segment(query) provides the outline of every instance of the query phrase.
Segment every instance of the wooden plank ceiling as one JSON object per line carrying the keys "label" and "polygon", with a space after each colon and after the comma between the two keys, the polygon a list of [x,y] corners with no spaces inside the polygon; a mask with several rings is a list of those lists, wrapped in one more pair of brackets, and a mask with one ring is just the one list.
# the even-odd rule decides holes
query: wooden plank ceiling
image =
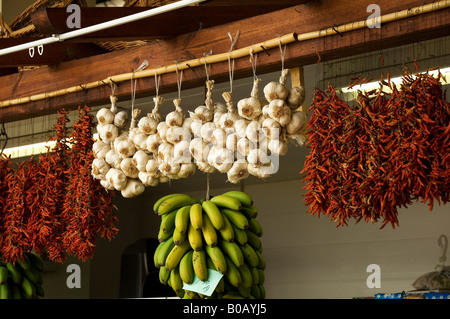
{"label": "wooden plank ceiling", "polygon": [[[151,67],[169,65],[177,61],[185,61],[201,57],[212,50],[214,54],[227,52],[230,47],[229,34],[240,32],[236,48],[244,47],[293,32],[300,34],[365,20],[369,15],[366,7],[374,1],[368,0],[348,0],[344,1],[328,0],[245,0],[209,0],[202,5],[190,7],[117,28],[92,34],[86,37],[55,44],[54,48],[45,45],[42,60],[29,61],[28,51],[0,58],[0,67],[5,69],[4,75],[0,77],[0,101],[7,101],[100,80],[136,69],[143,60],[148,60]],[[285,67],[300,66],[421,41],[450,35],[450,8],[436,11],[383,24],[381,28],[366,28],[302,42],[295,42],[286,46]],[[97,105],[109,102],[110,88],[105,86],[27,103],[2,107],[0,111],[0,123],[52,113],[61,107],[70,108],[77,107],[79,103]],[[43,36],[68,31],[59,9],[46,9],[33,14],[32,21]],[[81,15],[86,17],[83,27],[142,10],[144,8],[84,8]],[[407,0],[401,1],[377,0],[383,15],[434,2],[433,0]],[[280,51],[276,48],[258,56],[257,70],[260,74],[280,69]],[[111,42],[138,39],[151,40],[144,45],[106,53],[96,44],[106,40]],[[194,68],[183,74],[183,88],[204,86],[205,74],[204,68]],[[143,78],[138,81],[136,97],[155,95],[154,78]],[[228,62],[211,64],[210,75],[216,82],[228,80]],[[159,89],[160,93],[177,91],[177,76],[172,73],[163,75]],[[234,78],[250,76],[252,71],[248,59],[236,59]],[[24,65],[36,65],[40,63],[51,65],[7,75],[8,70]],[[122,85],[115,91],[120,100],[127,100],[130,96],[130,85]]]}

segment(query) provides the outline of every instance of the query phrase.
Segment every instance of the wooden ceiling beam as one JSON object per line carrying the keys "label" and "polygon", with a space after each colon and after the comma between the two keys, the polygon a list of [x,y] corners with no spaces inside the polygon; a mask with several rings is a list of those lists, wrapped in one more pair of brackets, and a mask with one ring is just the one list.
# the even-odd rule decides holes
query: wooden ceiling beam
{"label": "wooden ceiling beam", "polygon": [[[230,46],[229,31],[233,36],[239,29],[240,33],[235,49],[264,41],[282,34],[293,32],[300,34],[367,19],[368,15],[366,9],[372,0],[354,0],[342,1],[324,0],[293,7],[215,27],[178,36],[172,39],[134,48],[68,62],[52,67],[44,67],[14,75],[0,76],[0,101],[8,100],[61,89],[104,79],[117,74],[127,73],[135,69],[146,59],[150,62],[150,67],[162,66],[201,57],[212,49],[214,54],[228,52]],[[366,28],[302,42],[295,42],[286,46],[285,67],[294,67],[317,63],[319,55],[322,61],[351,56],[361,53],[390,48],[449,35],[450,25],[450,8],[436,11],[383,24],[379,30]],[[106,85],[93,89],[7,107],[0,108],[0,119],[6,122],[55,112],[59,108],[76,108],[79,104],[100,105],[109,103],[110,88]],[[258,53],[257,74],[280,70],[280,52],[276,47],[266,54]],[[204,86],[205,76],[205,69],[199,67],[183,72],[183,89]],[[423,5],[423,1],[405,0],[402,4],[388,0],[377,0],[385,14]],[[138,79],[136,97],[153,96],[155,92],[154,77]],[[210,78],[218,82],[228,81],[228,62],[211,64]],[[159,90],[160,94],[177,91],[177,79],[174,73],[162,75]],[[251,76],[252,70],[248,59],[235,59],[235,79]],[[123,82],[115,92],[120,100],[130,100],[130,84]]]}

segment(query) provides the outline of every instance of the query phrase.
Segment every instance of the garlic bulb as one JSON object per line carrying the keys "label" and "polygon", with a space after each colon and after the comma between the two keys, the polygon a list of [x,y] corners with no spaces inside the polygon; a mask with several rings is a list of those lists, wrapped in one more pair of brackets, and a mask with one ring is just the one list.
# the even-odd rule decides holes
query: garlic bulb
{"label": "garlic bulb", "polygon": [[104,158],[94,158],[92,162],[92,172],[93,176],[97,179],[105,179],[106,172],[107,173],[110,169],[110,165],[106,162]]}
{"label": "garlic bulb", "polygon": [[265,136],[259,122],[255,121],[251,121],[247,126],[246,131],[246,135],[245,133],[246,138],[252,142],[256,143],[263,139],[265,139]]}
{"label": "garlic bulb", "polygon": [[125,158],[121,161],[120,168],[125,175],[130,178],[137,178],[138,176],[139,171],[136,166],[134,161],[133,158]]}
{"label": "garlic bulb", "polygon": [[135,154],[136,150],[135,144],[132,140],[126,139],[127,140],[120,139],[118,142],[117,139],[114,143],[114,147],[116,151],[122,158],[126,158],[131,157]]}
{"label": "garlic bulb", "polygon": [[286,78],[289,72],[289,70],[287,69],[283,69],[282,72],[279,82],[272,81],[267,84],[266,85],[263,90],[264,95],[267,101],[270,102],[276,99],[284,100],[288,97],[289,92],[286,86]]}
{"label": "garlic bulb", "polygon": [[222,95],[225,101],[226,101],[227,109],[228,111],[220,116],[219,122],[219,126],[223,129],[228,133],[234,132],[235,131],[235,127],[234,126],[236,121],[237,121],[241,118],[236,109],[232,100],[232,96],[231,92],[224,92]]}
{"label": "garlic bulb", "polygon": [[96,113],[96,117],[97,119],[99,124],[104,124],[102,125],[108,124],[112,124],[114,121],[115,114],[108,108],[102,108]]}
{"label": "garlic bulb", "polygon": [[173,179],[178,172],[180,171],[181,165],[182,164],[176,163],[171,159],[170,160],[164,161],[160,163],[158,168],[161,173],[165,176],[167,176]]}
{"label": "garlic bulb", "polygon": [[122,160],[122,157],[113,149],[112,149],[106,154],[105,159],[105,161],[112,167],[117,169],[120,168],[120,164]]}
{"label": "garlic bulb", "polygon": [[157,126],[157,134],[158,134],[162,141],[167,141],[166,136],[167,129],[169,128],[167,124],[164,122],[160,122]]}
{"label": "garlic bulb", "polygon": [[248,120],[252,120],[259,116],[262,112],[262,107],[260,99],[259,87],[260,79],[256,77],[253,84],[253,88],[251,93],[251,97],[242,99],[238,102],[237,106],[238,110],[238,114],[242,117]]}
{"label": "garlic bulb", "polygon": [[294,134],[298,132],[302,129],[303,126],[306,122],[306,116],[303,111],[294,111],[292,114],[290,122],[286,125],[286,130],[288,134]]}
{"label": "garlic bulb", "polygon": [[258,148],[254,148],[253,150],[252,148],[247,156],[247,162],[250,164],[265,165],[271,162],[270,161],[268,154],[264,151]]}
{"label": "garlic bulb", "polygon": [[111,168],[106,174],[105,178],[114,188],[115,189],[119,191],[125,188],[125,187],[127,183],[127,177],[122,170],[115,168]]}
{"label": "garlic bulb", "polygon": [[200,121],[196,120],[192,120],[190,127],[192,132],[193,136],[198,137],[202,136],[201,135],[201,129],[203,125],[204,124]]}
{"label": "garlic bulb", "polygon": [[190,141],[185,140],[176,144],[173,149],[173,162],[181,164],[186,163],[190,163],[192,160],[190,150]]}
{"label": "garlic bulb", "polygon": [[119,129],[123,129],[128,125],[129,119],[128,113],[125,111],[121,111],[117,113],[114,118],[114,125],[118,127]]}
{"label": "garlic bulb", "polygon": [[271,153],[282,156],[287,154],[288,148],[288,144],[286,140],[282,139],[271,139],[268,143],[268,149],[269,149]]}
{"label": "garlic bulb", "polygon": [[101,182],[100,183],[102,187],[108,190],[112,190],[116,189],[114,187],[108,180],[104,179],[99,181]]}
{"label": "garlic bulb", "polygon": [[125,187],[121,192],[122,196],[125,198],[131,198],[136,197],[143,193],[145,190],[145,186],[138,180],[133,179],[129,179]]}
{"label": "garlic bulb", "polygon": [[201,138],[197,136],[197,138],[192,139],[189,145],[189,149],[190,153],[194,159],[198,162],[203,162],[207,160],[208,155],[210,151],[210,145]]}
{"label": "garlic bulb", "polygon": [[287,105],[284,100],[278,99],[273,99],[269,104],[268,113],[269,117],[270,117],[278,122],[281,126],[285,126],[290,122],[291,118],[291,110]]}
{"label": "garlic bulb", "polygon": [[104,158],[106,155],[111,149],[111,147],[107,144],[101,140],[98,140],[94,142],[92,148],[94,157],[97,158]]}
{"label": "garlic bulb", "polygon": [[211,142],[212,135],[214,131],[216,128],[215,124],[212,122],[208,122],[203,124],[200,131],[200,135],[203,140],[209,143],[210,142]]}
{"label": "garlic bulb", "polygon": [[265,179],[269,177],[273,174],[275,173],[275,171],[273,167],[273,165],[269,164],[270,165],[250,164],[249,162],[248,166],[248,170],[249,174],[261,179]]}
{"label": "garlic bulb", "polygon": [[151,156],[141,150],[138,150],[133,156],[134,164],[137,169],[142,172],[146,172],[146,167],[147,163],[151,158]]}
{"label": "garlic bulb", "polygon": [[177,174],[178,177],[183,178],[187,178],[195,174],[196,170],[196,164],[192,163],[182,163],[179,171]]}
{"label": "garlic bulb", "polygon": [[173,158],[173,144],[167,142],[163,142],[158,148],[158,159],[161,161],[168,161]]}
{"label": "garlic bulb", "polygon": [[208,162],[204,161],[198,161],[197,163],[196,161],[197,168],[204,173],[213,173],[217,171],[215,167],[209,164]]}
{"label": "garlic bulb", "polygon": [[143,185],[147,187],[154,187],[158,185],[159,183],[159,178],[157,177],[155,177],[150,174],[146,172],[139,172],[138,177],[138,178]]}
{"label": "garlic bulb", "polygon": [[267,104],[263,106],[262,109],[262,114],[265,118],[269,117],[268,111],[269,109],[269,104]]}
{"label": "garlic bulb", "polygon": [[128,133],[128,138],[130,141],[134,141],[134,139],[137,134],[141,134],[140,130],[138,129],[140,128],[130,128],[130,129]]}
{"label": "garlic bulb", "polygon": [[246,131],[246,129],[249,123],[250,122],[245,119],[241,118],[234,123],[235,132],[238,134],[239,137],[245,137]]}
{"label": "garlic bulb", "polygon": [[172,144],[176,144],[182,141],[189,141],[191,137],[189,130],[181,126],[171,126],[167,128],[166,133],[166,141]]}
{"label": "garlic bulb", "polygon": [[146,147],[149,152],[153,154],[157,154],[159,146],[160,145],[164,142],[163,141],[160,137],[159,134],[152,134],[147,137],[146,143]]}
{"label": "garlic bulb", "polygon": [[227,177],[229,182],[235,184],[236,184],[243,179],[247,178],[249,176],[248,167],[248,163],[244,160],[238,160],[233,163],[231,168],[227,171]]}
{"label": "garlic bulb", "polygon": [[141,132],[139,132],[135,134],[133,138],[133,142],[137,150],[146,150],[147,148],[147,143],[148,135]]}
{"label": "garlic bulb", "polygon": [[119,129],[113,124],[99,124],[101,125],[97,125],[97,130],[99,135],[102,140],[111,142],[112,141],[113,141],[118,137],[119,133]]}
{"label": "garlic bulb", "polygon": [[226,145],[227,133],[221,128],[217,128],[213,130],[211,137],[211,143],[215,146],[221,148],[225,147]]}
{"label": "garlic bulb", "polygon": [[152,113],[148,113],[146,117],[143,117],[139,120],[138,125],[139,131],[144,134],[148,135],[156,133],[158,122],[152,117]]}
{"label": "garlic bulb", "polygon": [[170,181],[172,179],[166,176],[162,175],[159,177],[159,183],[166,183]]}
{"label": "garlic bulb", "polygon": [[298,109],[305,99],[305,90],[303,86],[295,86],[289,90],[288,97],[287,95],[286,101],[287,105],[292,109],[290,110],[294,110]]}
{"label": "garlic bulb", "polygon": [[289,140],[293,142],[293,143],[298,145],[299,146],[303,146],[306,141],[307,137],[303,134],[301,133],[297,133],[295,134],[289,135],[289,134],[287,135],[288,139]]}
{"label": "garlic bulb", "polygon": [[156,177],[158,174],[158,162],[156,159],[152,158],[148,160],[146,164],[146,168],[145,171],[150,174],[154,177]]}
{"label": "garlic bulb", "polygon": [[234,161],[234,154],[229,150],[225,148],[220,148],[212,152],[213,155],[211,165],[213,165],[219,172],[224,173],[228,171],[231,167]]}
{"label": "garlic bulb", "polygon": [[237,153],[237,145],[240,138],[238,134],[235,132],[230,134],[226,137],[225,146],[225,147],[231,151],[235,154],[236,157]]}
{"label": "garlic bulb", "polygon": [[245,137],[241,138],[237,141],[237,152],[243,156],[248,156],[251,150],[255,148],[254,144],[251,142]]}
{"label": "garlic bulb", "polygon": [[110,100],[111,104],[110,111],[114,114],[118,113],[117,112],[117,106],[116,106],[118,98],[116,96],[112,95],[110,95]]}
{"label": "garlic bulb", "polygon": [[174,99],[173,102],[175,106],[175,111],[173,111],[167,114],[165,120],[166,124],[170,127],[175,126],[182,126],[184,120],[184,116],[182,112],[182,108],[180,107],[181,101],[180,99]]}
{"label": "garlic bulb", "polygon": [[280,135],[281,131],[281,126],[278,122],[273,119],[269,117],[269,118],[264,119],[263,123],[262,124],[262,131],[265,136],[270,139],[278,139]]}
{"label": "garlic bulb", "polygon": [[197,107],[196,107],[193,112],[189,111],[190,117],[195,121],[199,121],[203,124],[209,122],[213,120],[214,113],[215,112],[207,107],[207,106],[202,105]]}

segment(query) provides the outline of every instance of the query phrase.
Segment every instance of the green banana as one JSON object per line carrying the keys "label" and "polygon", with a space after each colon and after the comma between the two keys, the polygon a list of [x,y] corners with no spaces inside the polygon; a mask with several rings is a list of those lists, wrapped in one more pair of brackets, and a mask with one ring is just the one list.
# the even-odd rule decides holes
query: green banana
{"label": "green banana", "polygon": [[206,244],[205,249],[205,250],[207,254],[211,260],[214,265],[215,269],[221,274],[225,274],[227,270],[227,266],[226,262],[225,257],[222,251],[219,247],[212,247]]}
{"label": "green banana", "polygon": [[253,205],[253,201],[252,197],[248,194],[244,192],[240,191],[229,191],[223,194],[224,195],[225,195],[233,197],[239,200],[240,202],[243,207],[250,207]]}
{"label": "green banana", "polygon": [[158,213],[159,206],[167,199],[176,196],[181,195],[183,194],[179,194],[175,193],[176,194],[169,194],[164,196],[160,198],[154,203],[153,210],[156,213]]}
{"label": "green banana", "polygon": [[218,239],[218,235],[216,230],[207,214],[205,213],[202,218],[203,222],[201,230],[206,244],[214,248],[217,244]]}
{"label": "green banana", "polygon": [[38,270],[42,272],[43,270],[44,272],[44,262],[42,258],[36,253],[34,252],[29,252],[28,255],[31,265],[32,265]]}
{"label": "green banana", "polygon": [[44,289],[42,285],[43,284],[35,284],[36,296],[43,297],[44,297]]}
{"label": "green banana", "polygon": [[224,275],[228,282],[234,287],[238,287],[241,283],[242,279],[240,273],[238,269],[234,263],[229,257],[225,255],[225,259],[227,264],[227,271]]}
{"label": "green banana", "polygon": [[221,213],[227,217],[230,221],[233,224],[237,227],[244,230],[249,228],[249,222],[245,215],[240,211],[226,208],[222,208],[221,210],[220,208]]}
{"label": "green banana", "polygon": [[190,211],[190,215],[189,217],[192,224],[196,230],[201,229],[201,228],[203,224],[203,212],[202,205],[199,203],[197,203],[192,205]]}
{"label": "green banana", "polygon": [[256,218],[256,217],[258,214],[258,210],[255,206],[251,206],[249,207],[242,207],[241,212],[248,218]]}
{"label": "green banana", "polygon": [[262,226],[256,218],[250,218],[249,221],[249,230],[250,230],[255,233],[258,237],[261,237],[263,234],[263,228]]}
{"label": "green banana", "polygon": [[260,293],[260,299],[265,299],[266,295],[266,291],[264,286],[262,285],[258,285],[258,286]]}
{"label": "green banana", "polygon": [[252,267],[257,267],[259,263],[259,258],[252,246],[248,244],[244,245],[241,245],[240,248],[243,254],[245,261]]}
{"label": "green banana", "polygon": [[264,270],[266,268],[266,264],[265,260],[262,255],[260,251],[256,250],[255,251],[258,257],[259,261],[259,262],[257,267],[260,269]]}
{"label": "green banana", "polygon": [[255,297],[255,299],[261,299],[261,293],[258,285],[253,285],[251,288],[251,295]]}
{"label": "green banana", "polygon": [[234,233],[234,241],[240,244],[240,245],[244,245],[247,243],[248,239],[247,234],[245,231],[245,230],[239,228],[233,224],[232,225]]}
{"label": "green banana", "polygon": [[238,268],[239,273],[240,271],[241,279],[241,284],[240,286],[244,288],[251,288],[251,287],[253,284],[253,277],[251,272],[249,268],[245,262],[241,267]]}
{"label": "green banana", "polygon": [[169,270],[164,267],[160,267],[159,270],[159,279],[162,284],[166,285],[168,282],[170,275],[171,270]]}
{"label": "green banana", "polygon": [[265,274],[263,269],[259,268],[257,268],[259,275],[259,283],[257,284],[261,285],[264,284],[265,280]]}
{"label": "green banana", "polygon": [[244,263],[244,256],[238,244],[234,242],[228,242],[220,238],[219,242],[219,246],[225,254],[226,255],[230,258],[235,265],[237,267],[241,267]]}
{"label": "green banana", "polygon": [[257,251],[262,251],[262,243],[260,237],[259,237],[253,232],[247,229],[246,231],[248,239],[248,244],[249,244]]}
{"label": "green banana", "polygon": [[204,249],[202,249],[198,251],[194,251],[192,257],[192,261],[195,275],[202,281],[206,281],[208,277],[208,271],[206,257],[206,253]]}
{"label": "green banana", "polygon": [[192,260],[193,250],[190,250],[183,256],[179,264],[179,273],[182,280],[184,282],[191,285],[194,279],[194,272]]}
{"label": "green banana", "polygon": [[215,293],[216,291],[219,295],[220,294],[225,292],[225,284],[223,276],[218,283],[215,289]]}
{"label": "green banana", "polygon": [[252,275],[253,283],[253,285],[256,285],[260,283],[260,269],[259,269],[256,267],[249,267],[250,271]]}
{"label": "green banana", "polygon": [[0,299],[9,299],[11,294],[10,287],[6,281],[5,283],[1,284],[0,285]]}
{"label": "green banana", "polygon": [[180,276],[179,266],[176,266],[170,273],[169,279],[170,283],[169,285],[170,285],[176,294],[179,294],[182,289],[183,285],[183,282]]}
{"label": "green banana", "polygon": [[183,234],[187,231],[190,218],[190,213],[191,205],[189,205],[181,208],[177,211],[175,219],[175,228],[182,234]]}
{"label": "green banana", "polygon": [[213,202],[209,201],[205,201],[202,203],[202,207],[205,212],[208,216],[211,222],[216,229],[219,230],[225,226],[225,222],[223,218],[223,216],[218,207]]}
{"label": "green banana", "polygon": [[241,284],[237,289],[240,296],[242,296],[244,298],[250,298],[251,296],[251,287],[245,287]]}
{"label": "green banana", "polygon": [[164,215],[163,214],[161,218],[160,229],[164,232],[172,232],[175,226],[175,222],[177,213],[178,213],[179,209],[176,209]]}
{"label": "green banana", "polygon": [[195,230],[192,224],[189,221],[188,225],[187,236],[189,243],[191,247],[194,251],[198,251],[202,249],[203,245],[203,239],[201,230]]}
{"label": "green banana", "polygon": [[16,285],[12,285],[11,290],[11,298],[14,299],[22,299],[22,295],[21,290],[19,285],[15,284]]}
{"label": "green banana", "polygon": [[241,296],[241,295],[233,293],[230,292],[230,293],[225,294],[221,297],[224,299],[243,299],[245,298]]}
{"label": "green banana", "polygon": [[175,228],[173,231],[173,237],[172,235],[173,241],[176,245],[180,245],[186,238],[187,237],[187,233],[186,232],[182,234]]}
{"label": "green banana", "polygon": [[164,200],[159,206],[157,212],[158,210],[158,215],[163,215],[168,213],[178,208],[180,208],[188,205],[192,205],[198,201],[196,200],[190,196],[185,194],[178,194],[178,195],[170,197]]}
{"label": "green banana", "polygon": [[186,240],[179,245],[174,245],[167,257],[165,263],[165,268],[169,271],[170,271],[177,266],[184,254],[191,249],[191,247],[188,241]]}
{"label": "green banana", "polygon": [[0,266],[0,285],[2,285],[6,283],[9,277],[9,272],[7,268],[7,267],[3,266]]}
{"label": "green banana", "polygon": [[35,287],[31,281],[26,277],[24,276],[22,280],[22,289],[24,294],[26,298],[34,298],[36,293]]}
{"label": "green banana", "polygon": [[161,242],[165,241],[171,237],[173,233],[173,229],[168,231],[165,231],[163,227],[160,227],[159,231],[157,237],[158,235],[158,241]]}
{"label": "green banana", "polygon": [[223,214],[223,218],[225,222],[225,227],[219,230],[219,232],[224,240],[228,241],[229,242],[233,242],[235,237],[233,228],[231,223],[228,218],[224,215]]}
{"label": "green banana", "polygon": [[243,207],[242,206],[240,201],[234,197],[226,195],[218,195],[211,198],[210,201],[217,205],[216,206],[235,210],[239,210]]}
{"label": "green banana", "polygon": [[25,270],[23,272],[24,276],[30,280],[33,284],[41,284],[43,283],[43,279],[42,272],[38,271],[36,268],[32,267],[29,268],[31,269]]}
{"label": "green banana", "polygon": [[155,267],[159,268],[160,267],[165,265],[165,261],[167,257],[167,256],[175,244],[171,238],[168,239],[160,243],[157,247],[154,254],[154,261]]}

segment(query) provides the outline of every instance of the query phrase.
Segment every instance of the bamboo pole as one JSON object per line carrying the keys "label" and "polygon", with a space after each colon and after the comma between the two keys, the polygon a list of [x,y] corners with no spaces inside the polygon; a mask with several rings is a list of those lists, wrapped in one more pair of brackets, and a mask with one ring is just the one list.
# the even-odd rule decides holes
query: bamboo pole
{"label": "bamboo pole", "polygon": [[[250,55],[251,50],[256,53],[279,46],[295,42],[300,42],[352,31],[368,27],[368,20],[364,20],[343,25],[316,31],[300,34],[294,32],[272,39],[256,44],[224,53],[207,56],[161,67],[111,76],[105,79],[71,87],[50,92],[37,94],[30,96],[0,102],[0,108],[9,106],[22,104],[68,94],[99,87],[106,84],[117,83],[129,80],[150,77],[154,77],[156,72],[158,75],[167,73],[176,72],[177,68],[181,70],[189,68],[227,61],[229,57],[233,59],[241,58]],[[407,18],[439,10],[450,7],[450,0],[441,0],[441,1],[404,10],[380,16],[379,22],[382,24]],[[373,23],[376,22],[374,17]]]}

